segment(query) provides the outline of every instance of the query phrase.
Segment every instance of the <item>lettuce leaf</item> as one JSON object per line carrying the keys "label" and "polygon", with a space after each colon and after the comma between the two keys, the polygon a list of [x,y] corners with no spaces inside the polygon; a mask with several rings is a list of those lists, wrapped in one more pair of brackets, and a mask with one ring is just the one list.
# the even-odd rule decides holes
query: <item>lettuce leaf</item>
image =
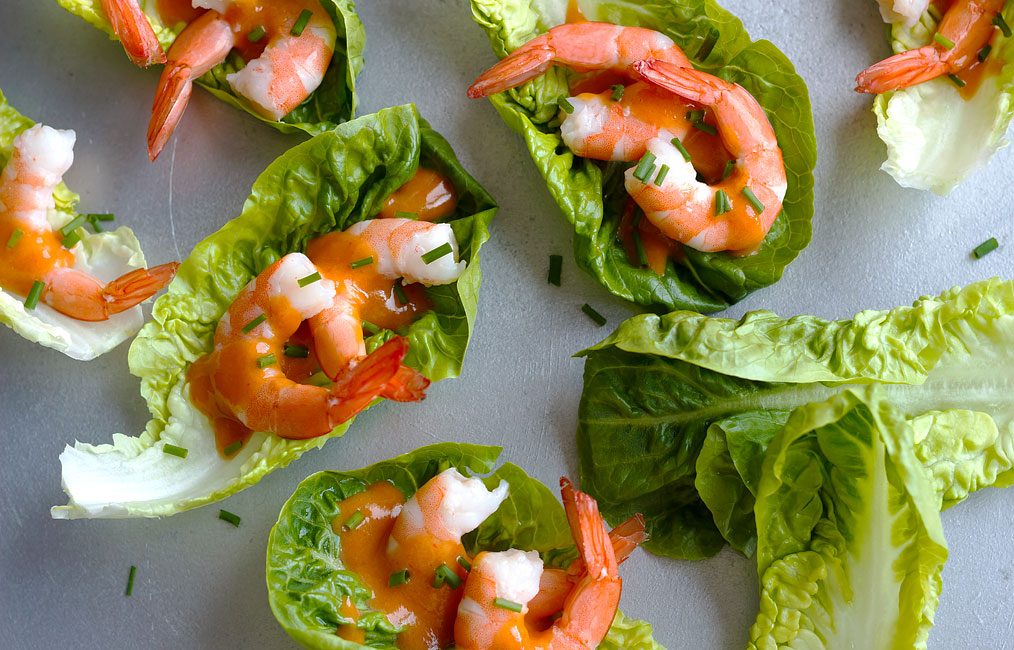
{"label": "lettuce leaf", "polygon": [[[0,289],[0,321],[25,338],[61,352],[76,360],[90,360],[116,347],[139,331],[143,323],[142,307],[138,306],[100,322],[84,322],[65,316],[41,302],[34,310],[25,310],[24,297]],[[112,280],[127,272],[146,266],[139,242],[129,228],[120,227],[110,232],[92,233],[83,228],[77,229],[82,241],[75,250],[76,267],[104,281]],[[0,168],[6,165],[12,151],[14,138],[35,123],[11,106],[0,90]],[[62,228],[79,215],[74,209],[80,197],[61,182],[54,193],[56,207],[48,216],[53,228]]]}
{"label": "lettuce leaf", "polygon": [[[225,102],[248,113],[285,133],[304,132],[315,135],[331,129],[354,116],[357,105],[355,89],[356,79],[364,65],[365,30],[355,11],[354,0],[321,0],[321,4],[332,18],[337,34],[334,54],[322,83],[302,104],[278,121],[260,115],[247,100],[234,92],[226,80],[226,76],[242,68],[244,63],[234,52],[225,61],[198,79],[197,83]],[[112,40],[117,40],[101,6],[101,0],[57,0],[61,6],[109,35]],[[171,25],[163,23],[157,10],[157,0],[138,0],[142,9],[149,18],[158,39],[166,50],[185,27],[184,23]]]}
{"label": "lettuce leaf", "polygon": [[726,541],[748,554],[754,546],[753,500],[762,479],[761,459],[792,410],[807,403],[826,400],[850,385],[882,384],[884,397],[911,421],[918,458],[929,468],[941,505],[952,505],[980,487],[1011,485],[1014,472],[1014,281],[993,279],[919,299],[911,307],[862,312],[853,319],[830,322],[805,315],[784,319],[768,311],[751,312],[739,320],[712,318],[689,312],[637,316],[621,324],[612,336],[581,354],[586,356],[584,387],[579,413],[578,446],[583,487],[597,498],[608,519],[615,522],[640,511],[646,516],[652,538],[645,547],[654,552],[678,558],[702,558],[716,553]]}
{"label": "lettuce leaf", "polygon": [[[667,0],[633,3],[620,1],[582,0],[579,8],[588,19],[652,28],[672,37],[701,69],[742,85],[756,97],[768,114],[783,151],[789,184],[782,211],[757,254],[741,257],[685,249],[685,260],[670,264],[663,276],[631,264],[621,244],[617,244],[617,231],[626,197],[621,174],[629,164],[603,164],[574,156],[562,143],[557,120],[557,102],[569,95],[566,72],[557,66],[541,77],[514,90],[491,97],[492,103],[509,127],[523,136],[532,158],[547,183],[547,187],[575,231],[576,262],[615,295],[659,312],[682,308],[708,313],[728,307],[753,291],[778,281],[784,269],[810,241],[813,210],[813,170],[816,158],[816,141],[807,87],[786,57],[769,41],[752,41],[740,21],[712,0]],[[470,0],[474,19],[486,32],[496,55],[501,58],[538,34],[564,21],[568,0]],[[702,52],[710,41],[715,43],[710,52]]]}
{"label": "lettuce leaf", "polygon": [[[70,498],[69,505],[52,508],[55,518],[162,516],[201,506],[241,490],[331,438],[343,435],[352,422],[339,426],[328,435],[300,442],[259,433],[230,461],[218,456],[208,419],[189,403],[186,373],[189,364],[211,349],[215,326],[240,290],[263,269],[288,252],[304,250],[309,240],[376,215],[388,196],[413,176],[420,163],[450,176],[459,194],[458,208],[449,219],[468,267],[456,283],[426,290],[434,308],[401,333],[411,342],[407,362],[435,381],[459,375],[474,324],[481,276],[478,250],[488,238],[488,227],[496,208],[494,201],[460,165],[447,142],[421,119],[412,104],[388,109],[349,122],[289,150],[270,165],[256,181],[240,215],[196,246],[166,292],[154,305],[152,318],[130,347],[130,371],[141,379],[141,392],[153,417],[139,438],[115,434],[112,445],[75,444],[61,454],[64,488]],[[186,460],[162,453],[166,442],[189,449]],[[367,339],[371,351],[393,335],[386,330]]]}
{"label": "lettuce leaf", "polygon": [[[964,99],[953,82],[943,77],[908,88],[880,95],[875,99],[874,108],[878,123],[878,134],[887,146],[888,157],[882,168],[902,186],[931,191],[941,195],[947,194],[971,172],[988,161],[997,150],[1007,144],[1005,135],[1014,113],[1014,40],[997,32],[989,59],[997,69],[983,80],[982,85],[970,99]],[[907,26],[902,19],[891,24],[892,48],[896,53],[930,44],[937,29],[939,13],[932,5],[913,26]],[[1007,22],[1014,21],[1014,6],[1010,5],[1003,11]]]}
{"label": "lettuce leaf", "polygon": [[[576,555],[563,509],[551,490],[510,463],[493,471],[501,448],[443,442],[357,470],[345,472],[322,471],[303,480],[282,509],[268,539],[266,573],[269,602],[274,615],[286,632],[306,648],[344,650],[370,647],[394,649],[396,630],[381,612],[369,611],[370,591],[355,574],[343,568],[339,538],[330,525],[340,515],[338,503],[378,481],[389,480],[409,498],[430,478],[452,466],[466,475],[492,474],[484,481],[491,487],[506,479],[510,486],[509,497],[498,510],[463,541],[471,556],[482,550],[504,550],[511,547],[539,551],[548,565],[566,566]],[[619,612],[600,650],[657,650],[663,648],[651,638],[651,627],[642,621],[628,619]],[[348,597],[360,612],[366,612],[357,625],[366,632],[366,646],[339,639],[334,632],[340,624],[352,622],[341,614],[338,606]]]}

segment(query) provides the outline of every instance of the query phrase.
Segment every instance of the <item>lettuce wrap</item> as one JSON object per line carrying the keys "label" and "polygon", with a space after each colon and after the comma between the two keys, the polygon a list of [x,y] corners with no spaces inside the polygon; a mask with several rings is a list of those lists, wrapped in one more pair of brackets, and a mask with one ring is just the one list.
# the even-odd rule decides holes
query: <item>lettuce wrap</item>
{"label": "lettuce wrap", "polygon": [[[288,440],[257,432],[239,453],[227,460],[218,455],[209,421],[189,400],[186,373],[189,364],[211,350],[215,326],[240,291],[259,272],[285,254],[304,250],[310,239],[377,215],[387,197],[412,177],[421,163],[450,177],[459,196],[456,212],[448,218],[467,266],[457,283],[425,289],[433,308],[400,333],[411,342],[405,362],[434,381],[459,375],[475,319],[481,276],[478,250],[488,238],[488,227],[497,207],[492,199],[460,165],[447,142],[421,119],[412,104],[388,109],[351,121],[293,148],[274,161],[256,181],[240,215],[198,244],[182,265],[167,293],[154,304],[153,317],[130,347],[130,371],[141,379],[141,392],[153,417],[138,438],[115,433],[112,445],[77,444],[61,453],[64,488],[69,497],[69,505],[52,508],[54,518],[165,516],[217,501],[259,481],[263,476],[348,430],[351,420],[324,436],[306,440]],[[394,335],[384,329],[366,340],[370,352]],[[189,449],[186,459],[162,452],[166,443]]]}
{"label": "lettuce wrap", "polygon": [[[538,551],[548,566],[565,567],[577,556],[564,512],[554,493],[513,464],[505,464],[493,472],[501,448],[463,444],[447,443],[428,446],[360,470],[345,472],[323,471],[304,479],[283,507],[268,539],[266,572],[269,601],[273,614],[288,634],[306,648],[344,650],[370,647],[395,649],[397,628],[382,613],[369,609],[370,591],[357,575],[343,568],[339,536],[333,532],[332,523],[340,514],[339,503],[376,482],[390,480],[409,499],[421,485],[440,472],[452,467],[469,476],[492,473],[485,481],[490,488],[505,479],[511,488],[506,502],[476,530],[462,540],[471,557],[483,550],[498,551],[513,548]],[[652,638],[650,624],[626,618],[619,611],[600,650],[662,650]],[[349,598],[362,616],[357,624],[365,633],[367,646],[340,639],[335,633],[339,625],[353,622],[338,609]]]}
{"label": "lettuce wrap", "polygon": [[[16,295],[0,289],[0,321],[28,340],[59,351],[76,360],[90,360],[114,348],[138,332],[144,321],[142,308],[138,306],[115,315],[104,321],[86,322],[64,315],[41,302],[31,311],[24,307],[25,296]],[[92,233],[82,226],[75,231],[81,239],[75,250],[76,267],[103,281],[110,281],[132,270],[145,267],[145,260],[138,241],[129,228],[120,227],[112,231]],[[4,167],[11,156],[14,138],[35,123],[10,106],[0,90],[0,168]],[[61,182],[54,193],[56,208],[49,213],[49,221],[56,230],[62,228],[79,216],[75,209],[80,197]]]}
{"label": "lettuce wrap", "polygon": [[[766,110],[783,152],[789,186],[782,211],[756,254],[738,257],[725,253],[705,253],[684,247],[681,262],[670,261],[663,276],[631,263],[617,233],[627,195],[623,187],[623,173],[632,163],[604,163],[574,156],[564,145],[559,131],[558,102],[569,95],[567,69],[557,66],[532,82],[489,98],[508,126],[521,134],[554,199],[575,231],[574,250],[578,264],[619,297],[660,313],[679,308],[711,313],[728,307],[753,291],[778,281],[784,269],[810,241],[813,210],[813,171],[816,159],[816,141],[807,87],[784,54],[768,41],[752,41],[739,20],[712,0],[611,1],[584,0],[576,4],[587,19],[655,29],[672,38],[699,68],[746,87]],[[486,32],[496,55],[502,58],[532,38],[565,20],[569,0],[470,0],[474,18]]]}
{"label": "lettuce wrap", "polygon": [[[314,135],[331,129],[354,116],[357,104],[355,89],[356,79],[364,64],[365,31],[356,13],[353,0],[321,0],[320,4],[330,15],[337,33],[334,53],[322,83],[302,104],[278,121],[263,116],[244,98],[236,93],[226,80],[226,76],[244,67],[244,60],[233,50],[226,60],[195,81],[223,101],[252,115],[285,133],[305,132]],[[99,0],[57,0],[61,6],[109,35],[112,40],[117,40]],[[159,41],[166,52],[187,23],[166,24],[157,11],[158,0],[138,0],[140,6],[148,18]]]}

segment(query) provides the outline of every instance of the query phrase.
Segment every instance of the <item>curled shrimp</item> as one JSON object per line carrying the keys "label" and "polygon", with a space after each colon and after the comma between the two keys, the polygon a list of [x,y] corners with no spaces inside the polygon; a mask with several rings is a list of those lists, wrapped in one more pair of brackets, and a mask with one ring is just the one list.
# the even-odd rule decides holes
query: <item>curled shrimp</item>
{"label": "curled shrimp", "polygon": [[166,55],[147,17],[141,9],[137,0],[102,0],[101,4],[113,30],[123,47],[126,54],[135,65],[145,67],[166,62]]}
{"label": "curled shrimp", "polygon": [[148,269],[137,269],[106,283],[77,268],[74,247],[66,248],[61,234],[50,225],[48,213],[55,208],[54,191],[73,162],[74,132],[37,124],[21,133],[14,139],[12,154],[0,177],[0,237],[8,244],[0,249],[0,285],[8,290],[26,297],[36,287],[39,300],[66,316],[83,321],[103,321],[148,299],[169,282],[179,265],[171,263]]}
{"label": "curled shrimp", "polygon": [[[333,54],[337,35],[336,29],[330,17],[317,0],[288,0],[272,6],[273,23],[258,26],[266,31],[259,40],[266,40],[266,47],[260,56],[250,61],[240,70],[226,76],[226,80],[235,92],[247,99],[258,112],[271,119],[279,120],[308,98],[323,80]],[[249,38],[249,32],[236,29],[231,19],[244,23],[270,4],[265,0],[254,2],[239,2],[232,0],[194,0],[194,6],[208,9],[181,32],[168,51],[166,65],[158,84],[147,135],[149,157],[155,161],[179,122],[191,94],[193,81],[224,61],[230,51]],[[304,11],[312,13],[310,19],[297,36],[292,29]]]}
{"label": "curled shrimp", "polygon": [[955,0],[941,20],[934,36],[934,43],[915,49],[899,53],[869,67],[856,77],[856,91],[863,93],[879,94],[925,82],[944,75],[958,73],[976,63],[980,52],[990,41],[997,29],[994,20],[1004,8],[1006,0]]}
{"label": "curled shrimp", "polygon": [[757,249],[780,212],[787,187],[785,167],[775,133],[762,107],[746,89],[704,72],[661,61],[650,60],[634,63],[635,70],[644,80],[712,112],[715,118],[720,139],[736,163],[726,178],[713,185],[699,181],[695,169],[674,142],[654,137],[646,147],[657,167],[641,170],[632,168],[626,172],[625,188],[651,222],[666,236],[701,251],[730,251],[745,255]]}

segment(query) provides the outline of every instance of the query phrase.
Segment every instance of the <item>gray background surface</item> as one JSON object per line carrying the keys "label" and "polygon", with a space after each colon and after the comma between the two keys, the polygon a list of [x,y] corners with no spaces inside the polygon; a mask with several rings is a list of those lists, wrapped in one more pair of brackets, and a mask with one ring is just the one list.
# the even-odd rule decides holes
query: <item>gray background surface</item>
{"label": "gray background surface", "polygon": [[[602,337],[631,311],[574,267],[570,234],[523,147],[486,102],[465,100],[464,89],[473,77],[494,60],[483,34],[472,22],[465,0],[361,0],[360,12],[368,33],[361,113],[410,100],[450,140],[466,167],[497,197],[502,207],[483,257],[485,280],[475,334],[462,378],[436,385],[421,406],[381,405],[359,419],[351,432],[220,505],[244,517],[239,529],[216,519],[217,505],[158,521],[51,521],[47,508],[63,501],[57,455],[71,441],[106,442],[114,431],[138,433],[148,419],[136,379],[126,372],[127,345],[87,365],[26,342],[4,327],[0,336],[0,648],[101,648],[294,647],[270,614],[263,581],[266,535],[282,504],[302,477],[326,468],[356,468],[440,439],[504,445],[505,455],[551,486],[561,474],[575,474],[574,434],[583,363],[569,355]],[[810,86],[819,145],[813,242],[775,286],[751,296],[729,314],[760,308],[841,318],[862,309],[891,307],[977,278],[1012,274],[1012,151],[1003,151],[947,199],[900,188],[878,168],[884,154],[867,98],[851,92],[854,73],[889,53],[873,0],[725,0],[755,37],[767,37],[788,53]],[[65,180],[82,195],[81,211],[113,211],[138,234],[151,264],[177,259],[239,212],[253,180],[271,160],[299,139],[284,136],[197,90],[175,138],[155,165],[148,164],[143,144],[148,112],[158,73],[133,68],[117,45],[49,0],[0,0],[0,85],[14,106],[37,121],[77,131],[76,163]],[[742,648],[757,607],[756,576],[751,562],[729,551],[705,562],[671,562],[640,552],[624,566],[624,610],[654,623],[657,639],[669,648]],[[1012,493],[992,490],[943,515],[952,553],[931,645],[938,648],[1014,648]],[[562,289],[546,285],[547,256],[555,252],[566,256]],[[968,251],[992,234],[1006,244],[982,261],[972,261]],[[609,317],[609,328],[598,329],[577,308],[586,300]],[[133,598],[122,596],[129,564],[139,565]]]}

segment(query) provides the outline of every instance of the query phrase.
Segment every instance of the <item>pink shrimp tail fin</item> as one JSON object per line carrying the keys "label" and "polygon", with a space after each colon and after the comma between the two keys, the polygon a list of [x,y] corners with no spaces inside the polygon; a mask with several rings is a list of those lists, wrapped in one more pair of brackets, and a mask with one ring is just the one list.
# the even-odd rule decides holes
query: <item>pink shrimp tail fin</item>
{"label": "pink shrimp tail fin", "polygon": [[147,17],[142,11],[137,0],[102,0],[102,7],[117,37],[120,41],[126,54],[135,65],[146,67],[167,62],[166,55]]}
{"label": "pink shrimp tail fin", "polygon": [[691,67],[686,67],[662,60],[656,59],[650,59],[634,62],[633,67],[636,73],[645,81],[655,86],[675,94],[682,98],[692,102],[707,103],[707,99],[715,88],[716,78],[710,74],[699,71]]}
{"label": "pink shrimp tail fin", "polygon": [[479,76],[467,90],[467,96],[473,99],[487,97],[514,88],[543,74],[553,64],[554,54],[546,44],[544,37],[538,37],[513,52]]}
{"label": "pink shrimp tail fin", "polygon": [[395,337],[377,349],[361,361],[342,372],[335,380],[332,389],[332,395],[336,398],[328,412],[333,427],[355,416],[369,405],[374,399],[391,395],[399,401],[418,401],[425,397],[425,388],[429,382],[423,377],[421,383],[413,377],[407,386],[398,384],[405,379],[402,362],[408,351],[408,341],[402,337]]}
{"label": "pink shrimp tail fin", "polygon": [[179,262],[171,262],[147,269],[137,269],[121,276],[107,284],[102,291],[107,302],[106,310],[110,315],[122,312],[135,306],[146,300],[163,288],[173,279],[179,266]]}
{"label": "pink shrimp tail fin", "polygon": [[949,66],[940,56],[939,50],[932,45],[896,54],[871,66],[857,75],[855,90],[860,93],[879,94],[908,87],[934,79],[950,72]]}
{"label": "pink shrimp tail fin", "polygon": [[402,364],[395,376],[385,387],[381,393],[382,397],[393,401],[406,402],[421,401],[425,396],[425,392],[430,384],[430,380],[416,370]]}
{"label": "pink shrimp tail fin", "polygon": [[192,90],[192,72],[190,66],[183,64],[172,64],[164,69],[157,89],[147,133],[148,154],[151,161],[155,160],[164,148],[180,120],[189,100]]}
{"label": "pink shrimp tail fin", "polygon": [[618,576],[618,566],[612,543],[605,527],[605,523],[599,512],[597,502],[590,495],[575,489],[569,479],[562,477],[560,483],[564,506],[570,527],[581,558],[585,564],[587,572],[591,577]]}

